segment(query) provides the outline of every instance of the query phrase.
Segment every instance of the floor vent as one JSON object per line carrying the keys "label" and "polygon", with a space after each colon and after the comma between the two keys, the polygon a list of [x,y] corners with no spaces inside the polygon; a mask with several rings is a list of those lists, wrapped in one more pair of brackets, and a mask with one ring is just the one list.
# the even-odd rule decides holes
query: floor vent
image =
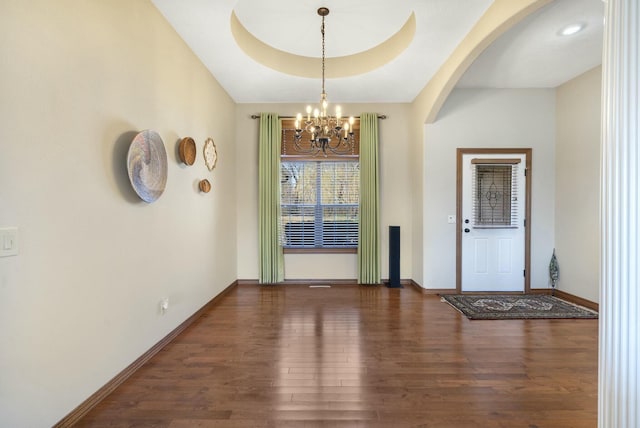
{"label": "floor vent", "polygon": [[309,288],[331,288],[331,285],[309,285]]}

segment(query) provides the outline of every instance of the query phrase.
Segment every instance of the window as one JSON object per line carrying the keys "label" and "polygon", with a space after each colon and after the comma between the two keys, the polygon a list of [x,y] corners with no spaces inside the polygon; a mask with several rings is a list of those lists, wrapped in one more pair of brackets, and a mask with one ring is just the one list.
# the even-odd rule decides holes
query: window
{"label": "window", "polygon": [[300,162],[281,162],[281,191],[282,225],[285,248],[356,248],[358,243],[359,181],[359,163],[351,161],[345,162],[321,161],[304,161]]}
{"label": "window", "polygon": [[358,248],[360,172],[357,153],[344,156],[328,156],[308,157],[297,155],[287,143],[292,137],[293,126],[287,127],[283,119],[283,145],[281,161],[281,225],[283,245],[285,249],[335,250]]}
{"label": "window", "polygon": [[518,205],[517,194],[517,181],[518,163],[508,164],[511,160],[506,160],[500,164],[493,164],[475,163],[473,173],[473,209],[474,227],[517,227],[517,209]]}

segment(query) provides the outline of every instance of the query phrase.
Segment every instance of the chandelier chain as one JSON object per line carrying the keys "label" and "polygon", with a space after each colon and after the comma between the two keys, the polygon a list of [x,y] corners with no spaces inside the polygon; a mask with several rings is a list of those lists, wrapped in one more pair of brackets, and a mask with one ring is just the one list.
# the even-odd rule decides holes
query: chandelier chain
{"label": "chandelier chain", "polygon": [[325,91],[325,18],[323,15],[322,20],[321,28],[322,42],[322,92],[324,95]]}

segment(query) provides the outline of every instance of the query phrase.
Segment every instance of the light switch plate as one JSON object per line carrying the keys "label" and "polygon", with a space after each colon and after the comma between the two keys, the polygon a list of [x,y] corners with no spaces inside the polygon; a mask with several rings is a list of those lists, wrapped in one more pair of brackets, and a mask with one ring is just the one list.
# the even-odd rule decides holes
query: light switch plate
{"label": "light switch plate", "polygon": [[449,224],[455,224],[456,222],[456,216],[454,215],[448,215],[448,217],[447,219]]}
{"label": "light switch plate", "polygon": [[10,228],[0,228],[0,257],[14,256],[18,255],[18,228],[14,227]]}

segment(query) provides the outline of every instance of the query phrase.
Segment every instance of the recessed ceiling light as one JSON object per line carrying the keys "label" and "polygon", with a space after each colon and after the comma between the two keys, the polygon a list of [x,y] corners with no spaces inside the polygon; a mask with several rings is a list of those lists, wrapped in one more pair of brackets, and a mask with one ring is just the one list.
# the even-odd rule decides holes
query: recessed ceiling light
{"label": "recessed ceiling light", "polygon": [[571,24],[564,27],[560,30],[558,34],[562,36],[569,36],[577,33],[583,30],[586,26],[586,24],[582,23],[574,23],[576,24]]}

